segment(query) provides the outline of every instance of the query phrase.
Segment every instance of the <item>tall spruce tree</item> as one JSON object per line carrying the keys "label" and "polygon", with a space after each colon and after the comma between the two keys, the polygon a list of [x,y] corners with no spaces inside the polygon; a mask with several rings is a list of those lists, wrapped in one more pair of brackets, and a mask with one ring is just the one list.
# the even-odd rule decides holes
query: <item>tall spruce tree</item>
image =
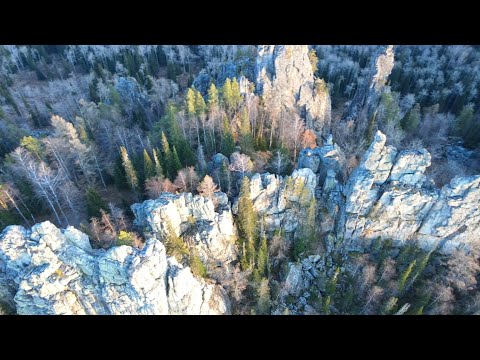
{"label": "tall spruce tree", "polygon": [[217,109],[219,104],[218,91],[214,83],[211,83],[207,93],[208,100],[208,111],[213,111]]}
{"label": "tall spruce tree", "polygon": [[180,160],[175,146],[173,146],[172,159],[172,170],[175,175],[175,176],[182,167],[182,164]]}
{"label": "tall spruce tree", "polygon": [[223,123],[223,133],[220,152],[224,155],[228,157],[234,152],[235,152],[235,144],[234,140],[227,117],[225,115]]}
{"label": "tall spruce tree", "polygon": [[250,179],[245,176],[242,181],[238,206],[238,225],[240,237],[239,236],[240,243],[239,243],[242,253],[241,264],[244,269],[253,269],[255,262],[255,247],[257,227],[257,215],[254,209],[250,191]]}
{"label": "tall spruce tree", "polygon": [[143,152],[144,164],[144,179],[146,180],[156,175],[154,174],[156,173],[154,164],[145,148]]}
{"label": "tall spruce tree", "polygon": [[168,140],[164,132],[163,131],[161,135],[162,143],[162,147],[164,163],[164,167],[165,175],[172,180],[174,175],[173,174],[172,166],[173,160],[173,158]]}
{"label": "tall spruce tree", "polygon": [[137,173],[130,159],[127,151],[125,147],[122,146],[120,149],[122,160],[122,164],[125,171],[127,182],[132,190],[136,191],[138,189],[139,183]]}
{"label": "tall spruce tree", "polygon": [[155,167],[155,175],[158,176],[158,177],[163,175],[163,170],[161,165],[160,156],[160,151],[157,149],[153,149],[153,155]]}

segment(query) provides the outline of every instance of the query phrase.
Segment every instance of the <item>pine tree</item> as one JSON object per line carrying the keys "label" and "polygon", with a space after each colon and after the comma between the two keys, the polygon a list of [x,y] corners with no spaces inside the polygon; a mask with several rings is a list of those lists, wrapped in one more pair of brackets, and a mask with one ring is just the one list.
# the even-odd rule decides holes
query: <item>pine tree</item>
{"label": "pine tree", "polygon": [[187,90],[186,101],[186,110],[187,114],[189,117],[193,117],[195,114],[195,94],[194,89],[190,88]]}
{"label": "pine tree", "polygon": [[240,132],[241,138],[240,145],[241,143],[242,152],[251,155],[254,151],[254,143],[253,138],[251,132],[251,128],[250,121],[247,109],[244,107],[241,117],[241,121]]}
{"label": "pine tree", "polygon": [[257,219],[257,215],[254,209],[250,193],[250,182],[249,178],[245,176],[242,181],[238,205],[238,224],[240,236],[240,244],[242,249],[243,267],[248,266],[248,268],[253,268],[255,261],[255,245],[257,225],[256,223]]}
{"label": "pine tree", "polygon": [[100,210],[102,209],[105,211],[109,210],[108,209],[108,205],[100,195],[94,188],[91,187],[87,189],[86,194],[87,213],[89,217],[89,218],[94,217],[100,217],[101,215]]}
{"label": "pine tree", "polygon": [[231,132],[227,117],[225,117],[223,123],[223,134],[220,152],[227,157],[231,157],[230,156],[234,151],[235,153],[235,144],[232,132]]}
{"label": "pine tree", "polygon": [[230,112],[233,107],[234,103],[234,100],[232,90],[231,80],[228,77],[225,81],[224,85],[223,85],[221,93],[222,93],[222,101],[226,110]]}
{"label": "pine tree", "polygon": [[195,112],[197,116],[202,116],[206,111],[206,105],[203,97],[199,91],[197,89],[195,92]]}
{"label": "pine tree", "polygon": [[232,95],[232,101],[234,109],[238,107],[241,104],[242,100],[242,96],[240,92],[239,83],[238,83],[236,78],[234,77],[231,83]]}
{"label": "pine tree", "polygon": [[158,149],[153,149],[153,153],[155,168],[155,175],[159,177],[162,176],[163,176],[163,171],[160,160],[160,153]]}
{"label": "pine tree", "polygon": [[219,104],[218,91],[214,83],[211,83],[207,93],[208,101],[208,111],[211,112],[217,109]]}
{"label": "pine tree", "polygon": [[115,161],[114,168],[114,179],[115,185],[119,190],[122,189],[128,188],[128,186],[125,171],[122,162],[122,158],[120,154],[116,159]]}
{"label": "pine tree", "polygon": [[403,130],[410,131],[414,131],[417,129],[420,122],[421,112],[420,104],[418,102],[408,113],[402,120],[401,122],[401,126]]}
{"label": "pine tree", "polygon": [[414,268],[416,264],[416,260],[413,260],[409,265],[405,271],[401,274],[398,287],[398,292],[401,294],[403,291],[409,279],[413,269]]}
{"label": "pine tree", "polygon": [[265,236],[263,236],[260,243],[257,253],[257,260],[256,267],[258,271],[259,275],[263,277],[267,275],[268,269],[268,249],[267,240]]}
{"label": "pine tree", "polygon": [[175,176],[182,167],[182,165],[181,163],[175,146],[173,146],[172,166],[172,170]]}
{"label": "pine tree", "polygon": [[138,189],[139,183],[137,173],[128,155],[127,151],[125,147],[121,146],[120,151],[121,151],[122,163],[123,166],[125,171],[127,181],[131,189],[135,191]]}
{"label": "pine tree", "polygon": [[162,142],[162,146],[164,163],[164,167],[165,175],[172,180],[174,175],[173,172],[172,168],[173,160],[168,140],[164,132],[162,132],[161,136]]}
{"label": "pine tree", "polygon": [[154,176],[155,176],[156,170],[155,172],[155,167],[152,160],[149,155],[145,148],[143,152],[144,162],[144,179],[146,180]]}

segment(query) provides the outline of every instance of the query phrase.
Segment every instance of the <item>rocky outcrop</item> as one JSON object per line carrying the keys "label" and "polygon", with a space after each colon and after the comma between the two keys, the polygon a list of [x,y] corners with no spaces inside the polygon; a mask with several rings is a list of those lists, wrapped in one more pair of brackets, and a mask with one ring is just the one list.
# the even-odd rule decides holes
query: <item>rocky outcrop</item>
{"label": "rocky outcrop", "polygon": [[258,49],[256,68],[256,90],[258,94],[263,96],[268,107],[281,107],[287,114],[297,112],[306,122],[307,126],[319,134],[330,126],[331,116],[331,106],[330,97],[325,82],[319,79],[315,80],[308,54],[308,45],[260,45]]}
{"label": "rocky outcrop", "polygon": [[[251,199],[253,200],[254,208],[262,220],[263,230],[270,233],[281,229],[289,235],[295,236],[297,230],[299,230],[305,217],[299,216],[309,205],[310,200],[314,197],[315,189],[317,184],[315,174],[309,169],[305,168],[295,170],[291,176],[284,177],[267,173],[253,175],[250,182]],[[238,198],[233,207],[233,211],[235,215],[238,210]]]}
{"label": "rocky outcrop", "polygon": [[233,223],[233,219],[226,194],[217,193],[218,205],[216,211],[212,200],[198,195],[194,196],[190,193],[175,194],[165,193],[155,200],[149,200],[130,206],[135,215],[134,224],[142,229],[155,235],[158,239],[164,240],[172,230],[175,235],[185,237],[188,233],[188,238],[196,247],[202,260],[213,259],[224,262],[229,262],[236,258],[236,254],[234,245],[236,232]]}
{"label": "rocky outcrop", "polygon": [[299,154],[298,167],[301,168],[308,168],[318,175],[318,183],[323,184],[327,176],[329,170],[331,175],[335,176],[341,172],[341,165],[344,156],[340,148],[333,142],[333,138],[331,134],[329,134],[324,146],[320,147],[315,147],[314,149],[308,148],[301,150]]}
{"label": "rocky outcrop", "polygon": [[388,77],[391,73],[394,65],[394,45],[390,45],[387,47],[382,47],[375,57],[373,57],[371,62],[367,69],[366,75],[358,86],[354,96],[349,106],[343,116],[346,120],[356,119],[362,110],[366,107],[371,110],[376,107],[378,96],[385,85]]}
{"label": "rocky outcrop", "polygon": [[189,268],[179,265],[174,258],[167,257],[164,245],[159,241],[153,238],[148,239],[141,250],[126,246],[113,247],[106,251],[102,249],[96,250],[92,249],[86,235],[71,227],[61,231],[49,222],[43,222],[27,230],[20,226],[9,226],[0,235],[0,295],[19,314],[226,314],[230,312],[229,301],[222,287],[194,277]]}
{"label": "rocky outcrop", "polygon": [[423,248],[430,249],[438,245],[446,253],[459,246],[467,246],[476,239],[480,226],[480,176],[456,177],[441,189],[436,188],[426,181],[425,170],[430,165],[431,157],[426,149],[397,151],[394,147],[385,145],[387,137],[378,131],[373,142],[366,153],[361,164],[352,174],[344,189],[346,199],[345,210],[345,238],[355,241],[359,239],[392,239],[397,245],[416,239]]}

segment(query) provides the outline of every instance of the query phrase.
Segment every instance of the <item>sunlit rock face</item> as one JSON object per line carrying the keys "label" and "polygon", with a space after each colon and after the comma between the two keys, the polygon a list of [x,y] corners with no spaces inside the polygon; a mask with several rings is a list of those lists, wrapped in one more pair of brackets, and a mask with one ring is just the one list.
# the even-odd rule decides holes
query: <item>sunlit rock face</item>
{"label": "sunlit rock face", "polygon": [[64,230],[59,229],[49,222],[34,225],[29,231],[20,226],[9,226],[0,235],[0,294],[5,302],[19,314],[226,314],[230,312],[229,301],[222,287],[194,277],[189,268],[179,265],[174,258],[167,257],[164,245],[159,241],[153,238],[148,239],[141,250],[123,245],[106,250],[92,249],[86,235],[71,227]]}
{"label": "sunlit rock face", "polygon": [[456,177],[441,189],[436,188],[427,182],[424,173],[431,161],[431,156],[426,149],[398,151],[393,147],[385,145],[387,137],[378,131],[359,167],[353,172],[344,189],[346,204],[345,238],[354,240],[375,238],[390,239],[399,244],[412,240],[418,240],[420,246],[429,249],[438,246],[446,253],[459,246],[466,246],[478,240],[477,236],[480,224],[480,176]]}
{"label": "sunlit rock face", "polygon": [[275,109],[286,114],[296,113],[302,117],[306,122],[307,127],[313,129],[317,134],[321,134],[330,127],[331,117],[331,102],[328,90],[324,81],[320,79],[315,80],[308,54],[309,50],[307,45],[260,45],[258,49],[256,68],[256,92],[263,97],[267,106],[270,110]]}

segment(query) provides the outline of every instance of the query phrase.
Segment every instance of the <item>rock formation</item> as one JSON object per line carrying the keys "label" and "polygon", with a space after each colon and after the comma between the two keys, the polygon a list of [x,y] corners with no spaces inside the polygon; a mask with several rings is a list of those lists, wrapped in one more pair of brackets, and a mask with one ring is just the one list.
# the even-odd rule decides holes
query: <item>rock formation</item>
{"label": "rock formation", "polygon": [[131,206],[135,216],[134,224],[142,229],[155,235],[158,239],[163,240],[172,231],[178,236],[184,237],[188,234],[189,240],[193,241],[202,260],[213,259],[224,262],[229,262],[236,258],[236,254],[234,246],[236,233],[233,223],[233,219],[227,197],[224,193],[218,192],[217,196],[218,204],[216,213],[213,201],[198,195],[194,196],[190,193],[175,194],[163,193],[158,199],[145,201],[140,204],[135,204]]}
{"label": "rock formation", "polygon": [[430,249],[438,245],[445,253],[456,247],[465,246],[478,239],[476,237],[480,229],[480,176],[456,177],[441,189],[436,188],[426,181],[425,170],[430,164],[431,156],[426,149],[397,151],[394,147],[385,145],[386,137],[378,131],[374,140],[366,153],[360,166],[353,172],[344,189],[346,199],[345,210],[345,238],[353,240],[363,239],[389,238],[399,245],[411,240],[418,240],[422,247]]}
{"label": "rock formation", "polygon": [[143,249],[139,250],[125,245],[111,248],[107,250],[93,250],[86,235],[71,227],[62,231],[49,222],[42,222],[27,230],[20,226],[9,226],[0,235],[0,296],[19,314],[226,314],[230,312],[229,301],[223,288],[194,277],[189,268],[179,265],[174,258],[167,257],[164,245],[153,237],[147,240]]}
{"label": "rock formation", "polygon": [[323,184],[327,176],[327,172],[329,171],[335,176],[341,173],[341,165],[344,156],[340,148],[333,141],[332,134],[328,135],[326,143],[321,147],[315,147],[314,149],[306,148],[299,152],[298,168],[308,168],[318,175],[318,183]]}
{"label": "rock formation", "polygon": [[256,70],[256,92],[263,96],[268,107],[280,106],[282,111],[287,114],[296,112],[306,120],[307,127],[311,128],[320,135],[324,129],[330,127],[331,115],[331,107],[330,98],[325,82],[319,79],[315,80],[308,54],[308,45],[260,45],[258,51]]}
{"label": "rock formation", "polygon": [[368,68],[368,72],[362,82],[358,84],[358,86],[354,96],[346,112],[344,113],[343,118],[348,120],[357,118],[361,111],[365,108],[370,109],[374,108],[378,100],[378,96],[385,85],[388,77],[390,75],[394,65],[394,47],[390,45],[387,47],[382,49],[376,57],[373,57],[371,62]]}
{"label": "rock formation", "polygon": [[[314,196],[317,182],[315,174],[308,168],[296,169],[289,178],[267,173],[261,174],[256,174],[252,176],[250,185],[251,197],[253,201],[254,207],[262,221],[264,227],[263,230],[270,233],[276,230],[282,229],[289,235],[295,236],[297,230],[301,227],[304,217],[298,215],[308,207],[310,201]],[[238,204],[238,200],[233,206],[233,211],[236,215]]]}

